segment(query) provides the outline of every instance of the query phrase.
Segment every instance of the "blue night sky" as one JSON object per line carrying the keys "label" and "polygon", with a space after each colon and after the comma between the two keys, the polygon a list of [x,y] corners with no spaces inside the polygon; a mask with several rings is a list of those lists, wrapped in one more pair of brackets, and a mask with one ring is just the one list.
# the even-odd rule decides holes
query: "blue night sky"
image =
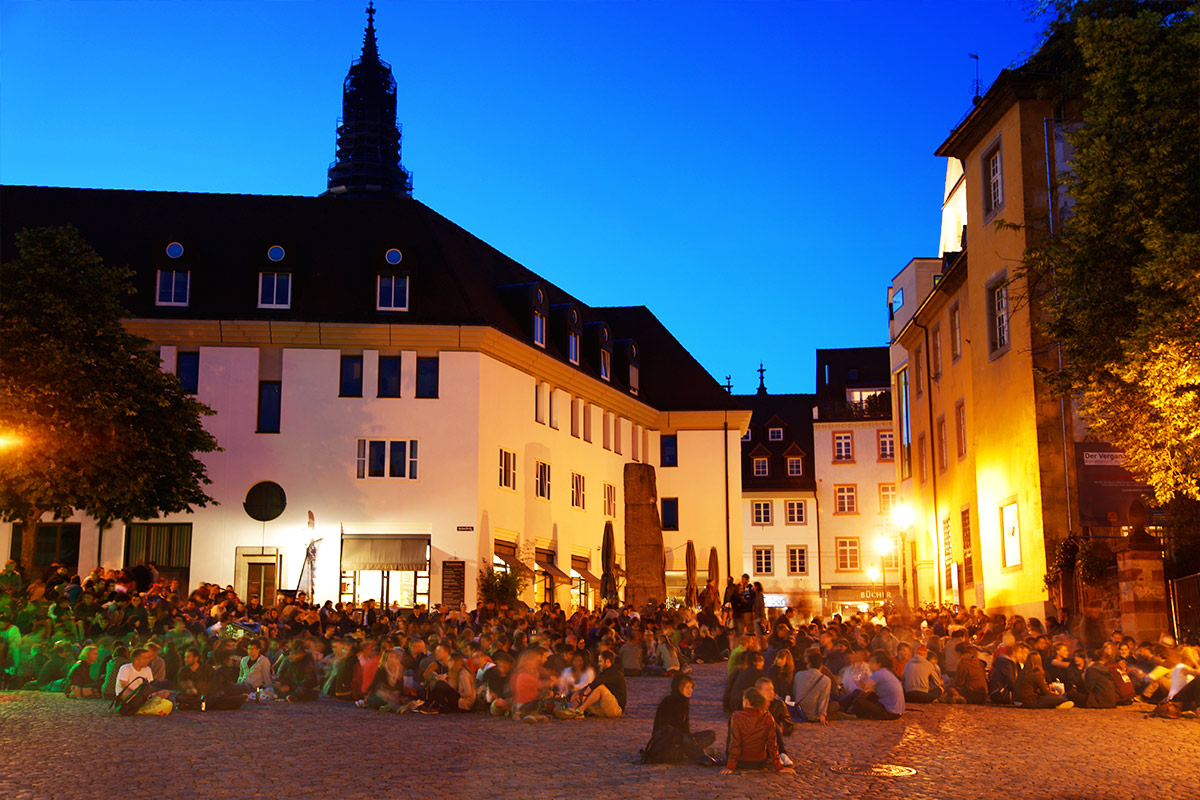
{"label": "blue night sky", "polygon": [[[380,51],[397,78],[404,165],[414,173],[414,197],[591,305],[647,305],[718,380],[732,373],[735,392],[752,392],[762,360],[771,392],[814,391],[814,349],[886,344],[886,286],[912,256],[936,256],[945,163],[931,154],[970,106],[977,52],[985,88],[1000,69],[1021,62],[1037,45],[1040,29],[1020,0],[958,0],[954,2],[556,2],[379,1],[376,22]],[[191,2],[0,0],[0,183],[235,193],[317,195],[325,189],[346,70],[361,49],[365,1]]]}

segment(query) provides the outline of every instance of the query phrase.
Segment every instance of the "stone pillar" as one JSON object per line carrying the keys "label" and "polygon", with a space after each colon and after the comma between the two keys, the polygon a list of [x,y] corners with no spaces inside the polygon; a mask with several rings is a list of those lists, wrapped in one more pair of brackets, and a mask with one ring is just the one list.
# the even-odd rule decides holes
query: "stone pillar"
{"label": "stone pillar", "polygon": [[628,463],[624,465],[625,544],[627,581],[624,600],[638,608],[650,600],[659,603],[665,602],[664,546],[657,497],[655,468],[650,464]]}
{"label": "stone pillar", "polygon": [[1156,641],[1163,632],[1169,631],[1168,604],[1162,554],[1156,539],[1138,530],[1116,550],[1120,596],[1121,629],[1124,634],[1131,636],[1137,641]]}

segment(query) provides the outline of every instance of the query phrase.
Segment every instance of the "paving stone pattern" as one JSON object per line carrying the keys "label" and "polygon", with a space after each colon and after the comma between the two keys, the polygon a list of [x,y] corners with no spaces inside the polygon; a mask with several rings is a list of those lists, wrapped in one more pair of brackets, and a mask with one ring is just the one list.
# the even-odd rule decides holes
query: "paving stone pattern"
{"label": "paving stone pattern", "polygon": [[[214,798],[422,798],[652,798],[656,800],[764,798],[968,799],[989,797],[1122,800],[1195,797],[1200,791],[1200,721],[1146,719],[1141,709],[1055,711],[934,705],[914,708],[899,722],[840,720],[828,726],[800,725],[787,745],[799,773],[795,777],[761,773],[719,776],[716,769],[687,764],[645,766],[637,763],[638,750],[647,740],[655,706],[670,684],[663,678],[630,678],[630,706],[625,719],[527,723],[478,715],[404,716],[361,710],[340,702],[249,704],[238,712],[177,712],[168,718],[121,718],[108,713],[106,701],[70,701],[58,695],[23,692],[0,693],[0,800],[126,798],[164,800]],[[723,748],[725,719],[719,704],[725,665],[697,666],[697,690],[692,702],[693,728],[716,728]],[[913,778],[879,778],[833,773],[831,766],[892,763],[917,769]]]}

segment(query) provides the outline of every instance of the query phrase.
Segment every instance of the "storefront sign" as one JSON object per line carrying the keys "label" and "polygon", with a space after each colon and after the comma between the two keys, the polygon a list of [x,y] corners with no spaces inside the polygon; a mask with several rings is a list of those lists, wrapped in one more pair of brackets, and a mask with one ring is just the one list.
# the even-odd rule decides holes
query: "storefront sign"
{"label": "storefront sign", "polygon": [[457,606],[465,601],[465,561],[442,561],[442,589],[441,602],[448,606]]}
{"label": "storefront sign", "polygon": [[1125,454],[1109,444],[1100,442],[1077,442],[1075,446],[1078,481],[1078,497],[1081,523],[1085,526],[1100,527],[1121,527],[1129,524],[1128,514],[1131,503],[1149,494],[1149,487],[1124,468]]}

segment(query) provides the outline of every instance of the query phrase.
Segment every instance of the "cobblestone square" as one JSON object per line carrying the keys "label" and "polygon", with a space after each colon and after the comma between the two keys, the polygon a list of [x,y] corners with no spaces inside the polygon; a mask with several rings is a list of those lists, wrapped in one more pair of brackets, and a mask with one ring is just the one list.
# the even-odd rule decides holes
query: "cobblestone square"
{"label": "cobblestone square", "polygon": [[[787,742],[798,776],[758,774],[717,775],[717,770],[688,764],[643,766],[636,759],[648,736],[655,707],[669,686],[666,679],[630,678],[630,703],[625,719],[527,723],[476,715],[431,716],[378,714],[326,699],[314,704],[250,704],[235,713],[177,712],[168,718],[120,718],[108,711],[106,701],[69,701],[54,693],[10,692],[0,695],[0,799],[95,798],[362,798],[611,797],[665,800],[707,798],[984,798],[1001,793],[1014,798],[1183,798],[1200,793],[1200,721],[1145,719],[1143,707],[1108,710],[1035,710],[937,705],[914,707],[898,722],[838,721],[826,727],[802,724]],[[697,666],[697,690],[692,702],[693,729],[718,729],[718,747],[724,747],[724,717],[719,704],[725,665]],[[913,777],[887,778],[834,773],[833,767],[889,763],[917,770]]]}

